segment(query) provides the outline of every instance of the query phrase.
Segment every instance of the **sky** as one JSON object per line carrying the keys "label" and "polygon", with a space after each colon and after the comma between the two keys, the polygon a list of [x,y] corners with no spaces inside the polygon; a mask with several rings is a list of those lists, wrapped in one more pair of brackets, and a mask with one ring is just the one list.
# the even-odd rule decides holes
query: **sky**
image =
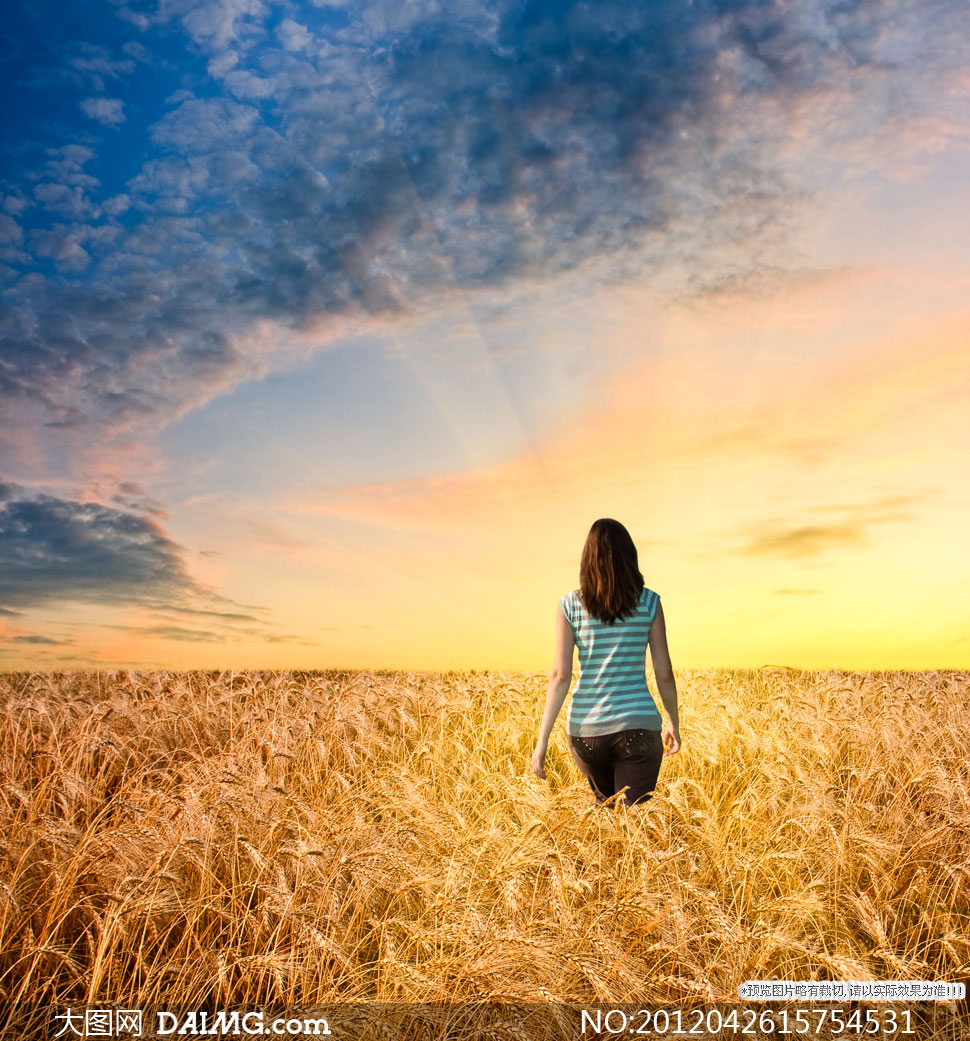
{"label": "sky", "polygon": [[673,668],[970,668],[970,125],[966,14],[958,0],[626,0],[621,2],[160,0],[40,1],[7,10],[0,32],[5,97],[0,161],[0,670],[211,668],[551,669],[558,597],[578,585],[579,556],[593,520],[612,516],[631,531],[646,584],[661,595]]}

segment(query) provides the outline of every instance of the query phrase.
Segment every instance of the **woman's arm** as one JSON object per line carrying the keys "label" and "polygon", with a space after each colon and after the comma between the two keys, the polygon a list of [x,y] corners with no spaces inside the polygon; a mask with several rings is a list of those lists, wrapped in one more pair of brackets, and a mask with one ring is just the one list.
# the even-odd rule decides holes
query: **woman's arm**
{"label": "woman's arm", "polygon": [[532,759],[533,770],[538,777],[545,778],[544,757],[547,750],[549,737],[556,719],[569,690],[572,677],[572,664],[575,645],[575,637],[571,626],[562,611],[561,606],[557,603],[556,614],[556,650],[547,693],[544,714],[540,726],[539,735]]}
{"label": "woman's arm", "polygon": [[666,638],[665,622],[662,604],[658,604],[656,615],[650,629],[649,644],[656,681],[669,720],[663,730],[663,741],[669,755],[679,751],[681,743],[679,725],[677,690]]}

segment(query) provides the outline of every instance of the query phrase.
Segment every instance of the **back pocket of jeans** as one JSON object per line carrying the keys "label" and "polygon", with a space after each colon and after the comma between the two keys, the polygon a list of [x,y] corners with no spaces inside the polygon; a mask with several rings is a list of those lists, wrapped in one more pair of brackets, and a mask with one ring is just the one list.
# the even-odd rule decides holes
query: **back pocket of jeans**
{"label": "back pocket of jeans", "polygon": [[592,741],[577,736],[571,738],[574,748],[579,756],[584,762],[588,762],[592,761],[593,755]]}
{"label": "back pocket of jeans", "polygon": [[624,758],[640,758],[653,754],[656,749],[656,741],[659,736],[658,732],[642,729],[627,732],[624,738],[622,752]]}

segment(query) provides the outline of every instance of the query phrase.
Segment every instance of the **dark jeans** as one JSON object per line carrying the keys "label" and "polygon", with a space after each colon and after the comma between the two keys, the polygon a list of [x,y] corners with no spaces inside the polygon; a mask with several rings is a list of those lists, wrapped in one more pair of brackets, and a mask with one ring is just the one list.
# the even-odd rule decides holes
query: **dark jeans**
{"label": "dark jeans", "polygon": [[588,781],[598,803],[602,803],[624,787],[629,786],[623,796],[629,804],[641,803],[650,799],[656,784],[664,753],[661,731],[634,729],[591,737],[570,737],[570,747],[577,765]]}

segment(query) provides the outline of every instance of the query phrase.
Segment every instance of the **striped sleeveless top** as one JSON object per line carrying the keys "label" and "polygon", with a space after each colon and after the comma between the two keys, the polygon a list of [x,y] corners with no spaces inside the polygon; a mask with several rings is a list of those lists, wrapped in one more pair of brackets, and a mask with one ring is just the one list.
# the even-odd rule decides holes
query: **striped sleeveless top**
{"label": "striped sleeveless top", "polygon": [[561,607],[574,632],[580,664],[580,677],[574,690],[567,717],[567,731],[570,736],[590,737],[630,729],[662,730],[663,722],[646,682],[645,660],[650,630],[659,605],[660,595],[644,586],[635,613],[608,625],[588,613],[576,589],[560,598]]}

